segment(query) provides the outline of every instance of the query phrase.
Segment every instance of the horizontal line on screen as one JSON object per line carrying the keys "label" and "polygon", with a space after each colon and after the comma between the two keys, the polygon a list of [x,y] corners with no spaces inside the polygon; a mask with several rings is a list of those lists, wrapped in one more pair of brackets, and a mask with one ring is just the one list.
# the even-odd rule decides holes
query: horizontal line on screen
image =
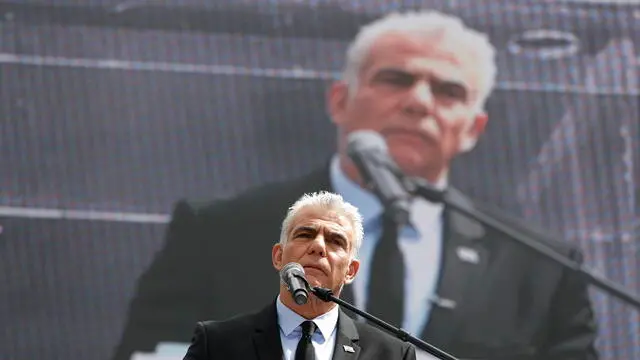
{"label": "horizontal line on screen", "polygon": [[147,223],[166,224],[170,219],[170,215],[164,214],[142,213],[118,212],[83,210],[48,208],[20,207],[0,206],[0,216],[24,218],[51,219],[86,220],[92,220],[116,222]]}
{"label": "horizontal line on screen", "polygon": [[158,62],[109,59],[74,58],[45,56],[23,55],[4,53],[0,53],[0,63],[8,63],[26,65],[32,65],[100,69],[132,70],[141,71],[151,71],[185,73],[219,75],[251,76],[290,79],[325,79],[329,80],[335,78],[335,73],[301,69],[276,69],[256,68],[228,65],[216,65]]}
{"label": "horizontal line on screen", "polygon": [[[216,75],[249,76],[286,79],[331,80],[337,78],[338,72],[312,70],[303,68],[273,69],[237,66],[233,65],[216,65],[142,61],[136,61],[109,59],[74,58],[62,57],[27,55],[7,53],[0,53],[0,64],[10,64],[82,68],[169,72]],[[560,85],[554,84],[535,84],[537,83],[500,81],[497,85],[498,90],[515,90],[602,95],[640,95],[640,89],[635,89],[592,87],[588,87],[564,84]]]}
{"label": "horizontal line on screen", "polygon": [[[14,206],[0,206],[0,216],[19,218],[48,219],[83,220],[91,220],[115,222],[166,224],[171,220],[171,214],[117,212],[85,210],[62,209],[54,208],[16,207]],[[608,241],[619,239],[626,241],[635,239],[640,233],[640,218],[636,220],[635,230],[620,232],[614,230],[604,231],[582,230],[576,229],[567,231],[570,238],[591,238],[595,240]]]}

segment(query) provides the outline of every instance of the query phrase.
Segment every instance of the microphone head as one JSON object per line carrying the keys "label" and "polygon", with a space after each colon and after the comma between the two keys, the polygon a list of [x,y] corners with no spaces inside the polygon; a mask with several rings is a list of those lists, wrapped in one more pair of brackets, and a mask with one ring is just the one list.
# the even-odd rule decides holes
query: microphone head
{"label": "microphone head", "polygon": [[292,262],[287,264],[279,271],[281,281],[283,281],[286,285],[286,279],[290,276],[295,275],[304,277],[305,275],[304,269],[301,264],[294,262]]}
{"label": "microphone head", "polygon": [[347,152],[350,153],[366,150],[369,151],[379,151],[383,153],[388,152],[388,147],[384,139],[378,132],[371,130],[358,130],[350,134],[347,139]]}
{"label": "microphone head", "polygon": [[[283,284],[285,284],[291,293],[294,300],[298,305],[304,305],[308,300],[308,294],[305,285],[301,285],[306,282],[304,268],[298,263],[292,262],[285,265],[280,271],[280,279]],[[291,285],[295,282],[300,285]]]}
{"label": "microphone head", "polygon": [[364,182],[365,186],[376,194],[385,208],[387,213],[392,215],[395,222],[399,224],[406,224],[409,218],[410,196],[405,183],[406,176],[391,156],[386,142],[380,133],[372,130],[360,130],[350,133],[347,139],[347,153],[358,170]]}

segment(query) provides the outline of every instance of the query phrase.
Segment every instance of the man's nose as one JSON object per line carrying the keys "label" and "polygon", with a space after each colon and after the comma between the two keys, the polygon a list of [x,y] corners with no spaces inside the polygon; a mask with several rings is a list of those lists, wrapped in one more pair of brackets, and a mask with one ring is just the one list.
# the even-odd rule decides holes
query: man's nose
{"label": "man's nose", "polygon": [[319,233],[312,241],[312,242],[309,248],[309,252],[313,254],[313,253],[317,253],[322,256],[325,256],[326,252],[326,244],[325,240],[324,235],[323,235]]}
{"label": "man's nose", "polygon": [[434,96],[430,85],[425,81],[417,81],[412,88],[409,94],[409,97],[405,106],[405,112],[411,115],[416,115],[420,117],[423,117],[430,113],[434,102]]}

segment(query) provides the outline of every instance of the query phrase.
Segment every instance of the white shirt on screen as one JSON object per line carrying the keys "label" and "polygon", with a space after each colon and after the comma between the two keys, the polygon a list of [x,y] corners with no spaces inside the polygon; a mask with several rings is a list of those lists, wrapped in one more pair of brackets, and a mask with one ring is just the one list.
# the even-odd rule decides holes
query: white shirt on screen
{"label": "white shirt on screen", "polygon": [[[413,335],[419,338],[428,321],[431,305],[430,299],[434,297],[441,264],[442,242],[442,216],[443,206],[439,204],[434,204],[416,196],[412,201],[410,219],[411,225],[405,226],[399,236],[399,247],[404,256],[406,269],[405,276],[404,316],[402,324],[392,324],[402,328]],[[360,268],[352,285],[355,305],[359,308],[366,310],[367,300],[366,296],[369,282],[371,262],[376,245],[382,232],[382,224],[381,217],[383,210],[382,206],[373,193],[364,190],[342,173],[337,156],[332,159],[330,170],[331,185],[345,200],[358,208],[363,218],[365,234],[358,256],[360,263]],[[442,182],[438,187],[444,187]]]}

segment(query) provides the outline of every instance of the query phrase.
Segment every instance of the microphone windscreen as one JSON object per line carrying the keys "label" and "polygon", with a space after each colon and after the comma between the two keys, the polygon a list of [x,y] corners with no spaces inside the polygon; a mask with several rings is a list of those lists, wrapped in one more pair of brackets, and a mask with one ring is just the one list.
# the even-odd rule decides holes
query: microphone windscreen
{"label": "microphone windscreen", "polygon": [[280,271],[280,279],[284,282],[286,283],[286,278],[287,278],[289,274],[294,275],[299,275],[304,277],[305,273],[303,268],[300,264],[295,262],[293,262],[286,264]]}
{"label": "microphone windscreen", "polygon": [[386,143],[384,139],[378,132],[371,130],[360,130],[351,133],[347,139],[347,151],[350,152],[366,150],[372,151],[376,151],[387,152],[388,148]]}

